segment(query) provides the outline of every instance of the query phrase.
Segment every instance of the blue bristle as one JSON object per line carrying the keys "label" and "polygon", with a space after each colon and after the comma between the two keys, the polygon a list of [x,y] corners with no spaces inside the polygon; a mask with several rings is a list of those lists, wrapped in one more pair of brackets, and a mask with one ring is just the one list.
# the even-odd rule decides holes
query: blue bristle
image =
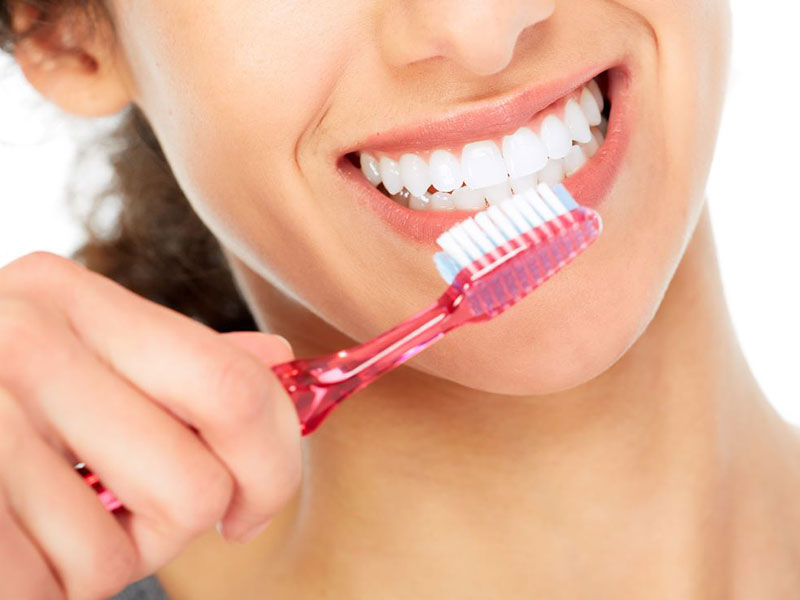
{"label": "blue bristle", "polygon": [[569,211],[576,209],[579,206],[571,195],[567,190],[562,184],[557,184],[550,187],[567,209]]}
{"label": "blue bristle", "polygon": [[435,254],[433,258],[438,271],[441,276],[448,285],[453,281],[460,269],[459,265],[447,253],[440,251]]}

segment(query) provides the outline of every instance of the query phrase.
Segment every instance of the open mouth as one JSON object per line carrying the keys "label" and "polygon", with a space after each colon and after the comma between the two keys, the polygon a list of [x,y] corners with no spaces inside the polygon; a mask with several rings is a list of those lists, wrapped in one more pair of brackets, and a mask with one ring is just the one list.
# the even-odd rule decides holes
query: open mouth
{"label": "open mouth", "polygon": [[348,153],[345,157],[360,171],[366,180],[394,202],[413,211],[430,211],[481,210],[516,194],[521,194],[542,182],[550,184],[558,183],[582,170],[604,145],[611,108],[606,71],[550,103],[547,107],[533,115],[527,123],[501,135],[438,147],[389,152],[367,148]]}

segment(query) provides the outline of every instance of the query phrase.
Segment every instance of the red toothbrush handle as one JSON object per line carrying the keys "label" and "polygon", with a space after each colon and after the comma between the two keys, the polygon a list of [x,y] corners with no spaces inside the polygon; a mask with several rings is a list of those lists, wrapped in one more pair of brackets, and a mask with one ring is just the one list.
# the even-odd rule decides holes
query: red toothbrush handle
{"label": "red toothbrush handle", "polygon": [[[460,304],[453,301],[462,294],[455,286],[451,286],[435,303],[375,338],[361,345],[326,356],[307,359],[300,359],[273,366],[273,370],[294,402],[301,424],[302,435],[307,435],[315,431],[330,412],[345,398],[364,387],[381,375],[411,358],[439,339],[449,330],[463,323],[470,315],[459,310]],[[458,318],[462,312],[465,318]]]}
{"label": "red toothbrush handle", "polygon": [[74,465],[74,468],[83,478],[86,483],[96,492],[101,502],[108,511],[112,512],[123,508],[122,503],[109,491],[105,488],[98,478],[83,462]]}

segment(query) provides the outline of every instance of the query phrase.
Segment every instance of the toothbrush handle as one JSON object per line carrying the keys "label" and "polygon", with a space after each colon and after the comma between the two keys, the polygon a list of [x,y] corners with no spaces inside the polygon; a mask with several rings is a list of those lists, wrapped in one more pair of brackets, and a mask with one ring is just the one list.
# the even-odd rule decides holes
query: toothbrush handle
{"label": "toothbrush handle", "polygon": [[452,286],[438,301],[379,336],[361,345],[326,356],[307,359],[299,359],[273,366],[273,370],[292,399],[297,410],[303,435],[311,434],[343,399],[367,385],[383,374],[408,360],[439,339],[449,330],[468,320],[459,316],[465,312],[459,310],[460,303],[453,301],[461,294]]}

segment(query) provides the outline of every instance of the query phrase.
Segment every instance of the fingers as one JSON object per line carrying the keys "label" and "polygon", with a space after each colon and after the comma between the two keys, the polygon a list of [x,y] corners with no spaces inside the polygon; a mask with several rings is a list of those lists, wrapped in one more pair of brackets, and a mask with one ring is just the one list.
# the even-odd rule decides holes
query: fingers
{"label": "fingers", "polygon": [[35,545],[19,526],[0,496],[0,598],[22,598],[30,600],[61,600],[64,596],[56,578],[44,558]]}
{"label": "fingers", "polygon": [[[299,483],[301,471],[300,428],[296,412],[290,400],[265,362],[270,359],[264,354],[258,358],[238,345],[188,318],[138,297],[116,284],[55,255],[37,254],[7,266],[4,286],[16,290],[34,290],[38,297],[47,297],[64,311],[77,335],[114,371],[132,383],[145,395],[193,427],[208,447],[226,465],[234,480],[234,492],[230,510],[224,517],[224,531],[233,538],[270,519],[291,496]],[[117,491],[90,459],[82,457],[100,476],[113,492]]]}
{"label": "fingers", "polygon": [[[160,403],[195,428],[200,436],[229,469],[234,478],[235,488],[230,510],[222,519],[225,537],[237,538],[271,519],[296,490],[301,478],[300,429],[296,409],[265,362],[272,362],[261,345],[259,358],[232,342],[222,343],[222,337],[190,320],[177,319],[171,311],[140,301],[112,283],[102,279],[94,290],[86,293],[80,305],[73,305],[70,316],[78,334],[112,363],[113,367],[155,401]],[[108,303],[91,297],[102,287]],[[142,360],[146,356],[160,356],[160,368],[154,368],[154,360]],[[285,350],[279,343],[274,349],[285,356]]]}
{"label": "fingers", "polygon": [[[168,562],[188,541],[212,527],[225,513],[233,495],[233,482],[229,471],[192,431],[125,381],[112,373],[69,332],[50,332],[51,339],[59,351],[49,360],[48,375],[30,392],[29,404],[35,404],[66,447],[86,462],[130,512],[121,521],[141,560],[145,574]],[[93,501],[92,508],[106,512],[90,488],[62,461],[62,467],[67,469],[68,481],[59,483],[83,486],[78,490]],[[49,480],[31,479],[28,483],[28,490],[42,488],[60,490],[54,477]],[[28,506],[33,513],[47,507],[31,502]],[[16,373],[23,380],[29,380],[35,374],[23,372]]]}
{"label": "fingers", "polygon": [[[69,464],[40,438],[16,403],[6,394],[0,397],[0,421],[5,435],[0,447],[3,469],[0,473],[0,521],[3,532],[0,541],[0,567],[3,571],[0,581],[0,588],[19,589],[19,594],[0,594],[2,598],[104,598],[115,594],[131,580],[137,568],[138,557],[128,537],[113,517],[100,506],[93,492],[72,470]],[[12,572],[9,565],[15,565],[21,570]]]}

